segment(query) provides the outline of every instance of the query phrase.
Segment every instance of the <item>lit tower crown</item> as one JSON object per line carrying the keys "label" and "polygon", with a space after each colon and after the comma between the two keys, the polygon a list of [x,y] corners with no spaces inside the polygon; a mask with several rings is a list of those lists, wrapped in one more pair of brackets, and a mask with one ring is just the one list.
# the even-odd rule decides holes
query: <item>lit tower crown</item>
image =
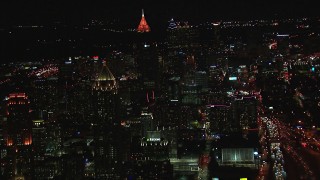
{"label": "lit tower crown", "polygon": [[169,21],[169,24],[168,29],[170,30],[177,29],[177,25],[173,18]]}
{"label": "lit tower crown", "polygon": [[101,71],[98,75],[93,85],[93,89],[95,90],[108,91],[112,91],[117,90],[117,83],[115,78],[109,69],[106,64],[106,62],[103,62],[103,66]]}
{"label": "lit tower crown", "polygon": [[144,10],[142,8],[142,17],[139,25],[137,29],[137,32],[142,32],[140,33],[146,32],[150,32],[150,28],[146,21],[144,14]]}

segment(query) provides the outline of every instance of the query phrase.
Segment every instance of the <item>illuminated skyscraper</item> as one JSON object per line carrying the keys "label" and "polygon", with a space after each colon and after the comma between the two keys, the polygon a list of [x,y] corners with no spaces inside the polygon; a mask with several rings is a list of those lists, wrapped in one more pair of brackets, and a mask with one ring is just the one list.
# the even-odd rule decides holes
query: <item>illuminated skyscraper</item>
{"label": "illuminated skyscraper", "polygon": [[128,148],[123,148],[126,141],[120,138],[128,137],[123,134],[117,114],[118,107],[118,84],[115,78],[107,66],[105,61],[101,70],[93,84],[93,103],[96,119],[92,122],[94,122],[94,149],[95,177],[98,179],[117,179],[119,175],[115,173],[113,164],[117,162],[121,162],[124,158],[125,151]]}
{"label": "illuminated skyscraper", "polygon": [[5,172],[5,176],[9,179],[9,178],[18,177],[31,178],[32,172],[32,147],[31,149],[32,141],[32,122],[30,118],[29,107],[29,100],[25,93],[11,93],[7,98],[7,111],[6,109],[7,117],[7,121],[5,124],[5,137],[6,141],[7,153],[6,162],[7,164]]}
{"label": "illuminated skyscraper", "polygon": [[99,121],[99,123],[114,123],[116,114],[115,112],[116,110],[115,108],[118,85],[115,78],[109,69],[104,61],[103,65],[102,70],[101,70],[93,84],[93,93],[95,113],[96,117],[98,117]]}
{"label": "illuminated skyscraper", "polygon": [[142,17],[138,26],[137,31],[138,32],[142,33],[146,32],[150,32],[150,28],[146,21],[144,14],[144,10],[142,8]]}

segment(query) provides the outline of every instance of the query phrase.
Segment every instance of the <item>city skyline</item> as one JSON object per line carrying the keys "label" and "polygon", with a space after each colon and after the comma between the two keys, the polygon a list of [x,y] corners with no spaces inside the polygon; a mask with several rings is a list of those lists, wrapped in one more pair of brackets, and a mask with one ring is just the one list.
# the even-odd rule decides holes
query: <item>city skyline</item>
{"label": "city skyline", "polygon": [[320,178],[320,30],[320,21],[313,3],[296,0],[290,2],[262,1],[212,1],[206,0],[190,2],[179,0],[151,2],[146,0],[134,1],[75,1],[61,2],[52,0],[44,1],[25,1],[19,2],[5,2],[1,12],[0,31],[0,179],[33,180],[51,179],[118,180],[195,180],[236,180],[287,180],[306,179],[315,180]]}

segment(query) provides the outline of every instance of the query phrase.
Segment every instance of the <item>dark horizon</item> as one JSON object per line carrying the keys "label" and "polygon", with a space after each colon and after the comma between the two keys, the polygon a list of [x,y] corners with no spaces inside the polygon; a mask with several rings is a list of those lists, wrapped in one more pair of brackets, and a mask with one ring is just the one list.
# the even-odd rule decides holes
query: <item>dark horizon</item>
{"label": "dark horizon", "polygon": [[165,22],[172,18],[194,22],[200,22],[216,20],[228,20],[232,19],[237,20],[260,19],[295,17],[314,17],[318,15],[316,9],[315,2],[308,2],[300,0],[294,0],[290,2],[278,2],[274,0],[264,1],[256,1],[250,0],[245,2],[241,2],[232,0],[213,2],[205,0],[190,2],[184,2],[181,0],[174,0],[170,1],[166,0],[154,2],[150,2],[145,0],[133,1],[122,0],[114,1],[72,1],[65,2],[49,0],[45,1],[41,1],[31,0],[32,1],[12,2],[4,2],[1,11],[1,18],[0,25],[8,25],[40,23],[40,24],[58,21],[64,21],[67,23],[83,23],[90,19],[117,19],[122,22],[130,24],[135,24],[139,21],[141,13],[141,9],[145,9],[145,13],[148,21],[152,24]]}

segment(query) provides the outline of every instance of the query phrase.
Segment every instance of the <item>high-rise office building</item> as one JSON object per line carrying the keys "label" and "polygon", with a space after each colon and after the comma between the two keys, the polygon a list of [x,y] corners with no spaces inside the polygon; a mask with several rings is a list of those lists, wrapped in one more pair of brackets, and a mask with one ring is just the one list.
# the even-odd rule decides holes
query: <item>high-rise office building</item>
{"label": "high-rise office building", "polygon": [[94,105],[93,105],[95,112],[95,114],[100,123],[107,123],[107,124],[111,123],[112,124],[117,122],[115,122],[116,114],[116,98],[118,86],[117,82],[115,78],[109,69],[106,64],[106,62],[104,62],[101,70],[93,84],[93,91]]}
{"label": "high-rise office building", "polygon": [[44,120],[40,119],[37,119],[32,121],[33,122],[32,131],[32,135],[33,139],[32,142],[34,150],[34,161],[40,161],[44,160],[45,156],[47,137],[46,128]]}
{"label": "high-rise office building", "polygon": [[141,78],[145,86],[149,89],[154,89],[159,81],[159,64],[158,49],[156,45],[149,42],[144,42],[146,43],[140,44],[137,48],[137,61],[138,69],[141,75]]}
{"label": "high-rise office building", "polygon": [[123,128],[120,124],[118,113],[118,84],[115,78],[104,61],[102,69],[98,75],[93,85],[93,92],[95,116],[96,118],[93,122],[94,156],[95,178],[100,179],[117,179],[120,175],[114,171],[113,164],[117,162],[121,162],[126,159],[127,155],[126,154],[129,148],[125,146],[130,143],[127,143],[126,139],[127,135]]}
{"label": "high-rise office building", "polygon": [[160,87],[160,69],[159,65],[158,48],[155,44],[150,43],[150,45],[147,41],[146,43],[140,44],[137,48],[137,53],[136,60],[138,68],[139,74],[140,72],[139,82],[142,86],[143,88],[138,92],[138,96],[136,97],[143,97],[143,99],[139,99],[143,105],[150,105],[154,104],[157,96],[158,96]]}
{"label": "high-rise office building", "polygon": [[202,90],[204,90],[208,88],[208,76],[206,72],[204,71],[196,71],[195,74],[195,80],[194,80],[197,85],[201,86]]}
{"label": "high-rise office building", "polygon": [[184,72],[186,67],[195,67],[194,51],[198,47],[198,43],[197,39],[199,36],[199,32],[194,28],[187,22],[177,22],[171,19],[168,26],[167,31],[167,51],[168,49],[167,56],[165,62],[166,67],[169,73],[177,76],[181,76]]}
{"label": "high-rise office building", "polygon": [[7,111],[6,109],[7,117],[7,121],[4,128],[5,130],[5,136],[7,152],[6,161],[7,165],[4,173],[6,178],[18,178],[16,177],[25,178],[31,178],[33,169],[32,166],[33,159],[32,156],[32,122],[30,116],[29,101],[28,96],[24,93],[18,92],[20,93],[11,93],[7,98]]}
{"label": "high-rise office building", "polygon": [[201,104],[201,100],[199,96],[200,92],[201,92],[201,88],[200,86],[193,83],[194,84],[184,84],[182,87],[182,103],[185,104],[192,104],[197,105]]}
{"label": "high-rise office building", "polygon": [[245,130],[256,127],[257,125],[257,101],[255,97],[256,96],[239,96],[241,97],[236,97],[234,101],[233,101],[231,105],[232,107],[232,114],[233,124],[237,124],[238,130],[240,131]]}
{"label": "high-rise office building", "polygon": [[208,117],[210,124],[210,129],[212,133],[227,133],[232,131],[232,126],[230,116],[231,112],[230,114],[231,109],[230,106],[219,104],[215,105],[208,105],[206,110],[208,115]]}
{"label": "high-rise office building", "polygon": [[184,49],[188,49],[196,47],[198,47],[199,43],[198,40],[199,34],[198,30],[191,25],[187,22],[175,22],[172,18],[169,22],[169,25],[167,29],[167,34],[168,48],[171,49],[175,50]]}

